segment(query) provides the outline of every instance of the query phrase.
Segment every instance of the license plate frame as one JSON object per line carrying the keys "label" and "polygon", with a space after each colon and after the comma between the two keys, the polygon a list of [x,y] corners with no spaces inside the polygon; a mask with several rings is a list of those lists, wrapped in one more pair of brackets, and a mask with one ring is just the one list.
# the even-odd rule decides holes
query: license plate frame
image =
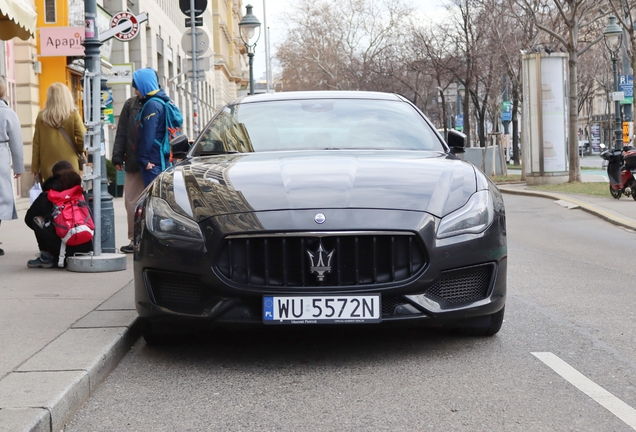
{"label": "license plate frame", "polygon": [[381,299],[380,294],[357,294],[355,295],[269,295],[263,296],[263,323],[269,325],[351,324],[359,324],[380,323],[382,318]]}

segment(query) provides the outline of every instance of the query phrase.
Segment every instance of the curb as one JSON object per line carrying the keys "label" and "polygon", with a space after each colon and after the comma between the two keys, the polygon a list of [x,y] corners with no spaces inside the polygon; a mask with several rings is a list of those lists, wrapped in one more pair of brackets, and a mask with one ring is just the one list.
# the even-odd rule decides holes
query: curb
{"label": "curb", "polygon": [[133,281],[125,286],[95,309],[74,323],[71,327],[13,371],[0,380],[0,431],[56,432],[61,431],[132,347],[141,334],[133,299]]}
{"label": "curb", "polygon": [[546,198],[556,200],[560,200],[572,203],[578,206],[583,210],[600,218],[619,226],[636,231],[636,223],[633,219],[627,218],[611,210],[603,209],[583,201],[578,200],[570,196],[566,196],[555,193],[547,192],[522,190],[518,190],[504,187],[506,185],[497,185],[501,192],[516,195],[522,195]]}

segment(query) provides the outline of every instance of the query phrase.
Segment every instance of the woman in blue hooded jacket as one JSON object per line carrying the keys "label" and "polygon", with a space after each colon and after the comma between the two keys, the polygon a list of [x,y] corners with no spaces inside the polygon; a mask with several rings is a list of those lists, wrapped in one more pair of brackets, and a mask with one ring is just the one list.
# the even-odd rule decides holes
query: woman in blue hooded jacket
{"label": "woman in blue hooded jacket", "polygon": [[162,172],[162,166],[169,166],[169,157],[162,154],[160,144],[166,135],[165,104],[160,101],[167,103],[171,100],[159,86],[156,72],[151,68],[145,68],[134,71],[132,85],[136,94],[143,103],[143,107],[139,115],[139,126],[135,140],[136,155],[138,164],[140,165],[144,186],[148,186],[156,176]]}

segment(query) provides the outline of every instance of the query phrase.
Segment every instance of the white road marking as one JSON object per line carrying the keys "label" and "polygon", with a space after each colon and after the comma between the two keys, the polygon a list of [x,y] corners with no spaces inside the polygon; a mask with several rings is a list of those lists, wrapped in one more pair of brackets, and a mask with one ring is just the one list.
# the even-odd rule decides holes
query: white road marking
{"label": "white road marking", "polygon": [[589,379],[557,356],[550,352],[533,352],[532,354],[577,388],[608,410],[636,431],[636,410]]}

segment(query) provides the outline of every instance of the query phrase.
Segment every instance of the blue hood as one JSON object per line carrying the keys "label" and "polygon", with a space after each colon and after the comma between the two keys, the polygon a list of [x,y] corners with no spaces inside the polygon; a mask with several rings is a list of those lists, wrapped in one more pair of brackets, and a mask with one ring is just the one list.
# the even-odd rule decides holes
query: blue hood
{"label": "blue hood", "polygon": [[150,93],[155,92],[159,90],[159,86],[156,73],[153,69],[149,68],[145,68],[137,70],[133,73],[133,87],[138,89],[143,98],[147,97]]}

